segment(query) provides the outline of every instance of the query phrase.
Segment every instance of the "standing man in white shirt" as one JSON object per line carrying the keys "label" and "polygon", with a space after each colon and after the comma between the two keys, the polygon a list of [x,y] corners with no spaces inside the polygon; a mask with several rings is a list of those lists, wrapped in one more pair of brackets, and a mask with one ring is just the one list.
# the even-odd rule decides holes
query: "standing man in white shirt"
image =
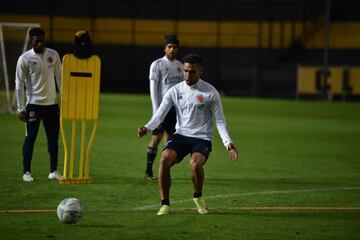
{"label": "standing man in white shirt", "polygon": [[[176,35],[166,35],[165,38],[164,50],[165,54],[162,58],[157,59],[153,61],[150,67],[149,79],[150,81],[150,91],[153,114],[156,112],[160,104],[165,93],[172,87],[183,80],[182,63],[176,59],[179,47],[179,41]],[[175,133],[176,116],[175,109],[171,108],[161,124],[157,128],[152,131],[152,135],[147,151],[147,163],[144,179],[151,180],[157,179],[153,174],[152,166],[157,154],[158,146],[164,135],[164,142],[167,142],[169,136]]]}
{"label": "standing man in white shirt", "polygon": [[237,160],[237,151],[228,133],[219,93],[212,85],[199,78],[203,74],[202,59],[199,55],[189,54],[183,58],[183,69],[185,80],[171,88],[164,96],[161,104],[149,122],[145,126],[138,128],[138,136],[142,137],[149,131],[153,131],[160,124],[171,107],[175,107],[177,116],[176,131],[174,135],[170,137],[162,153],[159,168],[159,183],[161,202],[161,207],[157,214],[158,216],[170,213],[170,200],[169,196],[171,181],[170,171],[171,167],[177,163],[181,162],[184,157],[191,153],[190,165],[194,192],[193,199],[199,213],[204,214],[208,213],[207,206],[202,196],[204,177],[204,172],[203,165],[205,164],[212,149],[212,142],[213,136],[211,128],[213,119],[214,119],[219,133],[222,139],[224,146],[228,150],[231,160]]}
{"label": "standing man in white shirt", "polygon": [[61,88],[61,61],[58,52],[44,46],[45,40],[45,32],[40,28],[32,28],[29,33],[32,48],[21,55],[18,60],[16,70],[16,81],[15,79],[18,118],[26,123],[26,132],[23,147],[23,181],[30,182],[34,180],[31,174],[31,163],[35,141],[37,136],[41,120],[42,120],[46,132],[48,149],[50,156],[50,172],[48,176],[49,179],[60,179],[63,177],[57,172],[58,152],[59,118],[60,113],[57,101],[56,86],[59,91]]}

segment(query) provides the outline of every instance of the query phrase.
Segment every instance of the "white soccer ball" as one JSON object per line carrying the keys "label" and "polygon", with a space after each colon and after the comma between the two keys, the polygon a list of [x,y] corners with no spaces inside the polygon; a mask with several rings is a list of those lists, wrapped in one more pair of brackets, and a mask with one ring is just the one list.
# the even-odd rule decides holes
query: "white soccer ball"
{"label": "white soccer ball", "polygon": [[57,208],[57,215],[59,220],[63,223],[69,224],[73,224],[77,222],[82,216],[84,211],[84,208],[81,202],[76,198],[68,198],[63,200],[59,203],[59,204]]}

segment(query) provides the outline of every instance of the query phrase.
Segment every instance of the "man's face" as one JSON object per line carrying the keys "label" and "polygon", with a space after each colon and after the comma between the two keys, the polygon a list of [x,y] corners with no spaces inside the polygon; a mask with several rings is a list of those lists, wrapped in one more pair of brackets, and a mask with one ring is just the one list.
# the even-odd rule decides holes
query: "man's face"
{"label": "man's face", "polygon": [[196,64],[192,64],[185,62],[183,66],[183,70],[186,83],[190,86],[196,84],[200,78],[203,72],[203,68],[200,65]]}
{"label": "man's face", "polygon": [[176,58],[178,51],[178,46],[175,44],[170,43],[166,45],[164,50],[165,52],[166,57],[171,60],[177,59]]}
{"label": "man's face", "polygon": [[44,35],[39,35],[37,36],[32,36],[31,39],[31,43],[32,47],[36,53],[43,53],[44,51],[44,43],[45,39]]}

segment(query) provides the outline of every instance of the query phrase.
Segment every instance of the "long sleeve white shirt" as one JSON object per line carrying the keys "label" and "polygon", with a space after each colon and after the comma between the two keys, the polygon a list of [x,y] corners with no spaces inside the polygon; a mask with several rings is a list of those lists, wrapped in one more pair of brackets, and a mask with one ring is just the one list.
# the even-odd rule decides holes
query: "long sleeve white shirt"
{"label": "long sleeve white shirt", "polygon": [[152,131],[161,123],[172,106],[176,108],[177,116],[176,133],[186,136],[208,140],[213,140],[213,134],[211,128],[213,119],[214,119],[219,133],[225,147],[227,148],[232,141],[227,130],[226,122],[223,111],[220,96],[217,90],[210,84],[200,79],[197,83],[191,86],[187,85],[185,81],[182,82],[169,89],[164,96],[160,106],[151,119],[145,126],[148,130]]}
{"label": "long sleeve white shirt", "polygon": [[168,90],[179,82],[183,81],[184,77],[182,71],[183,64],[178,60],[169,60],[165,55],[164,57],[157,59],[153,61],[150,67],[149,75],[150,85],[150,92],[152,105],[153,113],[154,114],[158,108],[161,102],[163,97]]}
{"label": "long sleeve white shirt", "polygon": [[[27,104],[50,105],[57,103],[56,92],[56,84],[60,92],[61,86],[61,62],[58,52],[52,49],[46,48],[42,54],[36,54],[32,48],[21,55],[18,60],[16,70],[16,77],[15,82],[17,102],[17,112],[25,111]],[[26,92],[26,105],[25,102],[25,90]]]}

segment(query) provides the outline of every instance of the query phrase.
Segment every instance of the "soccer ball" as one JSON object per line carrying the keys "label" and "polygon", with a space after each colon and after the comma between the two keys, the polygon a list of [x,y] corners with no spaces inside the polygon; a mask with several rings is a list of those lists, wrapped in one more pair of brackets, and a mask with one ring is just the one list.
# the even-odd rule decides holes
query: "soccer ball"
{"label": "soccer ball", "polygon": [[73,224],[75,223],[82,217],[84,209],[82,203],[76,198],[69,198],[62,200],[59,204],[57,208],[57,215],[59,220],[63,223],[69,224]]}

